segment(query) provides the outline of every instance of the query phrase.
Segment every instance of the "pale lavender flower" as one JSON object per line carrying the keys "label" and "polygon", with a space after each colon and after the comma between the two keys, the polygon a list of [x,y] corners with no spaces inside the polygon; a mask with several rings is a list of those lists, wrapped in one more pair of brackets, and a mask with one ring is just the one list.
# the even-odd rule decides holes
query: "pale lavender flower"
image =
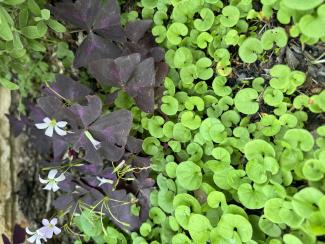
{"label": "pale lavender flower", "polygon": [[61,229],[57,227],[56,226],[57,222],[57,218],[53,218],[53,219],[49,221],[50,220],[44,219],[42,221],[43,227],[42,227],[38,230],[41,234],[43,236],[46,238],[51,239],[53,236],[53,234],[57,235],[61,233]]}
{"label": "pale lavender flower", "polygon": [[42,179],[39,175],[39,179],[42,184],[46,184],[46,186],[42,189],[49,190],[53,190],[53,192],[55,192],[60,189],[59,188],[58,183],[64,180],[65,180],[65,178],[64,174],[60,174],[58,177],[54,177],[57,175],[58,171],[55,169],[53,169],[49,171],[48,175],[48,179]]}
{"label": "pale lavender flower", "polygon": [[41,244],[41,240],[43,240],[45,242],[47,241],[46,237],[39,231],[41,230],[37,230],[34,232],[30,231],[28,227],[26,228],[26,232],[29,236],[30,235],[32,236],[28,238],[27,241],[31,243]]}
{"label": "pale lavender flower", "polygon": [[45,135],[52,138],[54,131],[59,135],[62,136],[64,136],[68,133],[63,129],[67,124],[67,122],[65,121],[58,121],[57,123],[56,119],[51,119],[47,117],[46,116],[43,120],[43,123],[36,123],[35,126],[39,129],[45,129]]}

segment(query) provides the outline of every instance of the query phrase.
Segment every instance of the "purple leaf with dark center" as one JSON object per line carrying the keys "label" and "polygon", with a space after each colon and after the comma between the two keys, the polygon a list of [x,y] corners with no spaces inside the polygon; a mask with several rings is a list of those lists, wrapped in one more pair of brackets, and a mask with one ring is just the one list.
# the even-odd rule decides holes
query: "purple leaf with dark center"
{"label": "purple leaf with dark center", "polygon": [[[97,96],[87,96],[88,104],[84,106],[77,104],[73,105],[68,109],[76,116],[75,120],[79,121],[79,129],[66,136],[68,142],[72,144],[75,151],[79,152],[81,149],[85,151],[85,155],[83,158],[87,161],[93,163],[101,163],[103,158],[114,161],[118,160],[122,157],[127,140],[132,124],[132,114],[126,110],[119,110],[100,117],[102,110],[102,104],[100,100]],[[100,146],[96,147],[92,140],[92,138],[99,143],[100,141]],[[89,139],[89,132],[92,137]]]}
{"label": "purple leaf with dark center", "polygon": [[[60,115],[62,115],[63,110],[65,109],[63,103],[57,97],[51,96],[45,96],[47,97],[42,97],[37,100],[37,104],[42,110],[45,114],[45,115],[51,119],[54,118],[59,119]],[[42,120],[44,118],[43,116]]]}
{"label": "purple leaf with dark center", "polygon": [[99,34],[111,40],[120,41],[125,41],[125,35],[120,23],[120,11],[118,3],[116,0],[108,0],[104,1],[98,0],[79,0],[75,2],[67,1],[62,3],[58,3],[51,7],[52,13],[59,19],[76,27],[89,32],[94,32]]}
{"label": "purple leaf with dark center", "polygon": [[120,17],[120,11],[119,6],[116,0],[106,0],[102,5],[100,9],[97,14],[96,19],[93,25],[93,30],[99,35],[111,40],[120,41],[125,41],[125,35],[124,31],[121,26]]}
{"label": "purple leaf with dark center", "polygon": [[130,136],[129,136],[127,141],[126,148],[129,152],[134,153],[140,153],[142,150],[142,146],[143,140],[135,138],[136,137]]}
{"label": "purple leaf with dark center", "polygon": [[125,30],[126,35],[128,39],[134,42],[137,42],[144,37],[145,33],[149,31],[151,29],[152,25],[152,21],[150,20],[135,20],[137,21],[130,22],[126,25]]}
{"label": "purple leaf with dark center", "polygon": [[92,61],[105,58],[116,58],[120,56],[122,52],[120,48],[112,42],[101,37],[93,33],[90,33],[82,43],[77,50],[75,56],[74,65],[76,68],[85,67]]}
{"label": "purple leaf with dark center", "polygon": [[154,47],[150,49],[150,54],[149,56],[153,57],[155,61],[155,62],[159,62],[163,61],[165,57],[165,53],[163,48],[159,47]]}
{"label": "purple leaf with dark center", "polygon": [[48,95],[58,96],[54,93],[58,93],[63,97],[73,102],[76,102],[84,99],[85,97],[91,93],[91,90],[87,87],[74,80],[69,77],[60,74],[56,75],[56,81],[50,85],[51,89],[46,87],[43,92]]}
{"label": "purple leaf with dark center", "polygon": [[[141,223],[139,217],[137,216],[132,215],[132,214],[130,210],[131,203],[130,205],[131,199],[130,197],[125,190],[117,190],[113,191],[111,185],[107,184],[106,184],[101,187],[104,191],[107,197],[108,195],[110,199],[108,203],[109,211],[106,209],[104,209],[105,213],[109,216],[111,221],[116,225],[122,229],[129,233],[139,228]],[[124,204],[120,202],[129,202],[128,204]],[[126,224],[121,224],[124,223]]]}
{"label": "purple leaf with dark center", "polygon": [[69,144],[64,140],[59,137],[55,137],[53,141],[53,147],[52,145],[53,153],[53,160],[58,160],[62,158],[68,149],[69,148]]}
{"label": "purple leaf with dark center", "polygon": [[139,108],[145,112],[150,113],[154,112],[154,97],[155,75],[154,62],[153,58],[148,58],[143,61],[138,65],[126,87],[125,90],[127,94],[134,98],[135,101]]}
{"label": "purple leaf with dark center", "polygon": [[109,86],[120,87],[120,88],[124,87],[127,82],[130,78],[137,65],[141,62],[141,56],[137,53],[126,56],[123,56],[116,59],[102,59],[89,63],[88,70],[91,75],[95,77],[98,82],[103,86]]}
{"label": "purple leaf with dark center", "polygon": [[128,136],[132,126],[132,114],[127,110],[119,110],[108,114],[101,117],[93,124],[90,126],[89,130],[93,136],[103,143],[102,147],[99,150],[102,155],[107,159],[112,161],[116,161],[120,159],[123,155],[127,141]]}
{"label": "purple leaf with dark center", "polygon": [[77,104],[72,105],[69,109],[76,117],[75,118],[79,121],[79,125],[84,127],[85,129],[101,115],[102,111],[102,103],[98,96],[87,96],[86,98],[88,102],[88,104],[84,106]]}
{"label": "purple leaf with dark center", "polygon": [[127,94],[134,98],[135,101],[139,108],[148,113],[152,113],[154,109],[154,97],[155,75],[156,77],[154,62],[154,58],[147,58],[140,63],[140,58],[139,54],[132,54],[130,55],[121,57],[114,60],[110,59],[103,59],[92,62],[88,67],[89,73],[93,75],[100,83],[101,85],[106,86],[104,85],[119,87],[125,90]]}
{"label": "purple leaf with dark center", "polygon": [[70,194],[65,194],[60,196],[53,201],[53,206],[58,210],[65,210],[69,207],[73,208],[74,207],[70,207],[74,204],[76,204],[77,200],[73,195],[69,193]]}

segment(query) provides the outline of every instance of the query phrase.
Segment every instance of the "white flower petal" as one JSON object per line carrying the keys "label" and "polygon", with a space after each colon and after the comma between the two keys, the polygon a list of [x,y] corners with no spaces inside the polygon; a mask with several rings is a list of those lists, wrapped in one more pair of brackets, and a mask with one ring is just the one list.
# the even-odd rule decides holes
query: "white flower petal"
{"label": "white flower petal", "polygon": [[65,180],[66,178],[64,174],[61,174],[59,177],[55,178],[55,181],[60,182]]}
{"label": "white flower petal", "polygon": [[25,230],[28,235],[32,235],[36,233],[37,232],[33,232],[27,227],[26,226]]}
{"label": "white flower petal", "polygon": [[60,189],[58,185],[56,183],[52,183],[52,188],[53,192],[55,192],[59,190]]}
{"label": "white flower petal", "polygon": [[50,223],[48,219],[44,219],[43,218],[42,223],[44,226],[48,226]]}
{"label": "white flower petal", "polygon": [[34,243],[38,236],[36,235],[38,234],[36,234],[32,236],[27,239],[28,242],[33,243]]}
{"label": "white flower petal", "polygon": [[66,131],[61,129],[57,126],[54,127],[56,133],[61,136],[65,136],[67,133]]}
{"label": "white flower petal", "polygon": [[52,185],[53,184],[49,183],[42,189],[51,191],[52,189]]}
{"label": "white flower petal", "polygon": [[54,225],[53,230],[54,234],[57,235],[61,233],[61,229],[55,226]]}
{"label": "white flower petal", "polygon": [[39,129],[45,129],[49,127],[49,124],[47,123],[36,123],[35,126]]}
{"label": "white flower petal", "polygon": [[58,172],[58,170],[56,169],[51,169],[48,174],[48,179],[54,179],[56,175]]}
{"label": "white flower petal", "polygon": [[42,227],[38,230],[41,236],[42,236],[46,238],[51,239],[53,236],[53,228],[51,227],[46,226]]}
{"label": "white flower petal", "polygon": [[50,181],[43,179],[42,179],[39,175],[39,180],[42,184],[46,184]]}
{"label": "white flower petal", "polygon": [[58,221],[57,218],[53,218],[52,220],[51,218],[50,224],[55,225],[56,225]]}
{"label": "white flower petal", "polygon": [[46,136],[51,137],[53,136],[54,128],[54,127],[50,125],[46,130],[45,133]]}
{"label": "white flower petal", "polygon": [[50,118],[46,117],[43,119],[44,122],[50,124],[51,120]]}
{"label": "white flower petal", "polygon": [[36,244],[41,244],[40,238],[39,237],[36,241]]}
{"label": "white flower petal", "polygon": [[56,125],[61,128],[65,127],[68,123],[69,122],[63,121],[59,121],[59,123],[58,121]]}

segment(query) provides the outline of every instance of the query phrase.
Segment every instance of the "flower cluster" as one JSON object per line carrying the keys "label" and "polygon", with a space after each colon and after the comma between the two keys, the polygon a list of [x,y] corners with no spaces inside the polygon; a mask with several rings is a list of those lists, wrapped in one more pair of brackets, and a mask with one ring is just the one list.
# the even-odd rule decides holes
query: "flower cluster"
{"label": "flower cluster", "polygon": [[57,222],[57,218],[54,218],[49,221],[48,219],[43,219],[42,222],[43,226],[35,231],[31,231],[27,226],[26,231],[26,232],[28,235],[32,235],[26,240],[31,243],[41,244],[41,241],[47,242],[47,240],[52,238],[54,233],[55,236],[61,233],[61,229],[56,226]]}

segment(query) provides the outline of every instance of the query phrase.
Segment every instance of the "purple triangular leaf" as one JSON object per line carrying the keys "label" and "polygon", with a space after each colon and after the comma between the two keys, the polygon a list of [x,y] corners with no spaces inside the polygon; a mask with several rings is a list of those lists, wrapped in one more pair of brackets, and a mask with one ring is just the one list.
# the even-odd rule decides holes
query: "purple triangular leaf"
{"label": "purple triangular leaf", "polygon": [[92,61],[105,58],[115,58],[119,57],[121,53],[122,53],[120,48],[112,42],[101,37],[93,33],[90,33],[87,37],[82,43],[77,50],[75,56],[74,65],[76,68],[85,67]]}
{"label": "purple triangular leaf", "polygon": [[103,3],[100,9],[97,14],[95,21],[93,25],[93,30],[98,34],[110,40],[119,41],[125,41],[125,34],[123,28],[121,27],[120,16],[120,9],[118,4],[116,0],[107,0],[107,1]]}
{"label": "purple triangular leaf", "polygon": [[130,22],[126,25],[125,30],[126,34],[128,39],[134,42],[137,42],[144,37],[145,33],[150,30],[150,29],[152,25],[152,21],[150,20],[135,20],[137,21]]}
{"label": "purple triangular leaf", "polygon": [[62,115],[62,111],[64,110],[63,103],[57,97],[51,96],[45,96],[47,97],[42,97],[37,100],[37,104],[42,110],[45,114],[45,115],[51,119],[53,118],[58,119],[59,119],[60,115]]}
{"label": "purple triangular leaf", "polygon": [[103,144],[99,150],[106,159],[114,161],[119,160],[123,156],[124,150],[127,140],[132,124],[132,115],[130,111],[124,110],[119,110],[108,114],[101,117],[89,127],[89,132],[98,140]]}
{"label": "purple triangular leaf", "polygon": [[142,150],[142,146],[143,140],[135,138],[136,137],[130,136],[129,135],[127,142],[126,148],[129,152],[134,153],[140,153]]}
{"label": "purple triangular leaf", "polygon": [[98,96],[87,96],[86,98],[88,102],[88,104],[84,106],[77,104],[72,105],[69,109],[76,117],[77,120],[79,120],[79,124],[86,128],[99,117],[102,112],[102,103]]}
{"label": "purple triangular leaf", "polygon": [[79,82],[74,80],[69,77],[59,74],[57,75],[56,76],[56,81],[50,85],[51,89],[50,88],[46,88],[44,89],[44,93],[51,95],[57,96],[53,91],[53,90],[60,95],[68,100],[74,102],[82,100],[86,96],[90,94],[91,90],[87,87],[83,85]]}
{"label": "purple triangular leaf", "polygon": [[84,159],[89,162],[98,164],[102,163],[102,159],[99,153],[99,152],[90,141],[89,138],[87,138],[84,130],[80,130],[66,136],[66,140],[73,145],[73,150],[80,153],[82,151],[84,151],[84,154],[83,159]]}
{"label": "purple triangular leaf", "polygon": [[91,30],[93,23],[100,8],[100,0],[79,0],[73,3],[72,1],[67,0],[62,3],[57,3],[50,8],[55,17],[59,19],[76,27],[89,31]]}
{"label": "purple triangular leaf", "polygon": [[154,62],[153,58],[148,58],[141,62],[137,67],[130,81],[128,82],[125,90],[127,94],[134,98],[135,102],[139,107],[142,110],[148,113],[152,113],[154,110],[154,95],[155,75]]}
{"label": "purple triangular leaf", "polygon": [[53,141],[53,160],[59,160],[63,157],[67,150],[68,150],[69,146],[68,142],[58,137],[55,137]]}
{"label": "purple triangular leaf", "polygon": [[88,70],[91,75],[96,78],[97,81],[103,86],[124,87],[126,83],[130,78],[136,66],[140,63],[141,57],[139,54],[135,53],[130,55],[120,57],[116,59],[102,59],[89,63]]}

